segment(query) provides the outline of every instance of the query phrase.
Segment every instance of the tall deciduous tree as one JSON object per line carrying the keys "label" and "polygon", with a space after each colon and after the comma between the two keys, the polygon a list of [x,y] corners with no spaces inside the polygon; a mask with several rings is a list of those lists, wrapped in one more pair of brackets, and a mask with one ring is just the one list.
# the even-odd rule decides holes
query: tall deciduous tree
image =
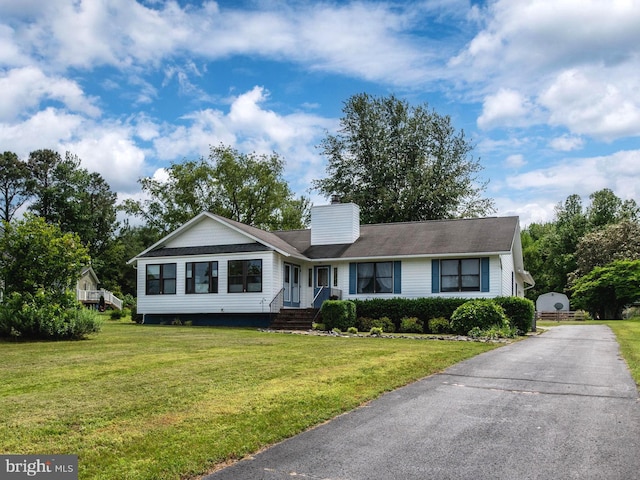
{"label": "tall deciduous tree", "polygon": [[636,244],[635,238],[638,224],[638,206],[634,200],[621,200],[609,188],[593,192],[589,197],[591,203],[584,209],[580,195],[571,195],[563,202],[556,206],[554,220],[544,225],[532,224],[522,232],[523,252],[526,269],[532,272],[536,281],[536,287],[528,292],[529,298],[534,298],[541,293],[552,291],[567,292],[568,285],[587,273],[596,266],[602,266],[616,259],[635,258]]}
{"label": "tall deciduous tree", "polygon": [[97,259],[102,255],[110,242],[117,227],[116,212],[116,195],[104,179],[97,173],[91,173],[81,167],[81,159],[68,152],[63,159],[58,153],[51,150],[38,150],[31,153],[27,164],[30,176],[27,182],[27,187],[34,200],[29,210],[50,223],[59,224],[63,232],[76,232],[89,248],[92,256]]}
{"label": "tall deciduous tree", "polygon": [[295,198],[283,177],[284,161],[276,154],[269,155],[243,154],[230,147],[220,146],[212,148],[208,159],[172,164],[167,170],[167,179],[141,178],[140,183],[148,198],[142,201],[125,201],[125,211],[143,219],[146,225],[154,229],[160,235],[170,232],[203,211],[209,211],[231,219],[258,227],[272,230],[303,228],[309,213],[309,201],[306,197]]}
{"label": "tall deciduous tree", "polygon": [[479,182],[477,175],[481,170],[480,163],[471,156],[472,146],[462,131],[455,130],[449,116],[443,116],[423,105],[414,107],[392,95],[387,97],[374,97],[367,94],[356,94],[345,102],[339,133],[327,135],[320,145],[321,152],[328,158],[327,178],[314,181],[314,187],[324,195],[338,194],[346,201],[352,201],[360,206],[362,220],[366,223],[394,222],[476,216],[493,212],[493,200],[481,197],[487,184]]}
{"label": "tall deciduous tree", "polygon": [[572,302],[575,307],[584,309],[601,319],[617,319],[621,318],[624,307],[640,299],[640,260],[618,260],[601,267],[597,267],[587,274],[576,281],[572,288]]}
{"label": "tall deciduous tree", "polygon": [[18,209],[27,201],[28,197],[26,182],[28,175],[28,171],[25,163],[19,159],[15,153],[6,151],[0,155],[0,220],[10,222]]}
{"label": "tall deciduous tree", "polygon": [[0,239],[0,269],[6,293],[34,294],[41,291],[62,295],[75,284],[83,267],[89,263],[90,258],[87,249],[82,244],[78,235],[73,233],[63,233],[57,225],[47,223],[43,218],[28,214],[23,220],[5,224],[5,233]]}
{"label": "tall deciduous tree", "polygon": [[586,234],[579,241],[576,252],[577,269],[574,273],[575,278],[588,274],[593,268],[606,265],[616,260],[640,260],[640,224],[629,221],[624,221],[608,225],[601,229]]}

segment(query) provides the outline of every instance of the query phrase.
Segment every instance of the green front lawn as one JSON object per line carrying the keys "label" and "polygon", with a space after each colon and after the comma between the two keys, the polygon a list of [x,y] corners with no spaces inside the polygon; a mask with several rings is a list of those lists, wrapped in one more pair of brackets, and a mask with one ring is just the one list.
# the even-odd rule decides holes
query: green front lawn
{"label": "green front lawn", "polygon": [[634,320],[616,321],[612,321],[600,322],[611,327],[615,334],[620,345],[621,352],[630,369],[632,375],[637,385],[640,387],[640,319],[632,319]]}
{"label": "green front lawn", "polygon": [[385,392],[441,370],[464,359],[496,347],[487,343],[365,338],[344,338],[264,333],[248,329],[144,326],[106,321],[101,334],[87,341],[44,343],[0,343],[0,454],[78,454],[81,479],[177,479],[205,473],[224,461],[239,458],[353,408]]}

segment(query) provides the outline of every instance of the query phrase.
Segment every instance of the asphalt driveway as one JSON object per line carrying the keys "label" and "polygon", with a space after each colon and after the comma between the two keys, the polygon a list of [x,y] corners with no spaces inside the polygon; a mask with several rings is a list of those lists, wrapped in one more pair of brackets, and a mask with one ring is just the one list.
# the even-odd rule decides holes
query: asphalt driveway
{"label": "asphalt driveway", "polygon": [[443,372],[384,395],[375,401],[208,476],[205,480],[302,479],[358,480],[433,479],[640,479],[640,405],[637,388],[621,356],[615,337],[607,326],[556,326],[543,334],[478,356],[454,366]]}

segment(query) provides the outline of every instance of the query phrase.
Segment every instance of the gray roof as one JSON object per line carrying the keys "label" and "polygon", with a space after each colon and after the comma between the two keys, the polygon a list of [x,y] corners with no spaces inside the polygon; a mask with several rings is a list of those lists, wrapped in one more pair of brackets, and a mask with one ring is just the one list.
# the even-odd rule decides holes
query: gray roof
{"label": "gray roof", "polygon": [[481,254],[507,252],[511,250],[518,224],[518,217],[513,216],[415,222],[366,225],[360,225],[360,237],[352,244],[310,246],[310,230],[282,231],[273,233],[308,258],[317,259],[416,256],[432,255]]}
{"label": "gray roof", "polygon": [[[360,225],[360,236],[353,244],[311,245],[311,229],[270,232],[210,213],[204,213],[192,221],[196,221],[204,215],[212,216],[254,239],[254,243],[233,245],[207,245],[191,247],[169,248],[163,246],[163,241],[158,242],[130,262],[140,257],[175,256],[240,252],[247,251],[259,251],[272,249],[301,260],[382,258],[387,257],[436,256],[476,254],[510,253],[518,227],[519,217],[495,217],[365,225]],[[171,235],[179,234],[180,229]],[[188,224],[180,228],[187,228]]]}
{"label": "gray roof", "polygon": [[207,245],[191,247],[164,247],[151,250],[139,256],[141,257],[148,257],[183,256],[195,255],[216,254],[232,253],[251,252],[272,250],[271,248],[263,244],[254,242],[255,243],[243,244],[221,245]]}

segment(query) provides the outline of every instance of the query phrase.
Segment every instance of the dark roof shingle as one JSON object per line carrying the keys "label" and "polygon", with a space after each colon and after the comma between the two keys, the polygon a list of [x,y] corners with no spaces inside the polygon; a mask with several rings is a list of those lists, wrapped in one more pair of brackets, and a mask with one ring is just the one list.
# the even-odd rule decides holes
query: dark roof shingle
{"label": "dark roof shingle", "polygon": [[273,233],[310,259],[331,258],[356,258],[428,255],[481,254],[507,252],[511,250],[518,223],[518,217],[489,217],[480,218],[366,225],[360,226],[360,236],[353,244],[325,245],[310,246],[311,230],[279,231]]}

